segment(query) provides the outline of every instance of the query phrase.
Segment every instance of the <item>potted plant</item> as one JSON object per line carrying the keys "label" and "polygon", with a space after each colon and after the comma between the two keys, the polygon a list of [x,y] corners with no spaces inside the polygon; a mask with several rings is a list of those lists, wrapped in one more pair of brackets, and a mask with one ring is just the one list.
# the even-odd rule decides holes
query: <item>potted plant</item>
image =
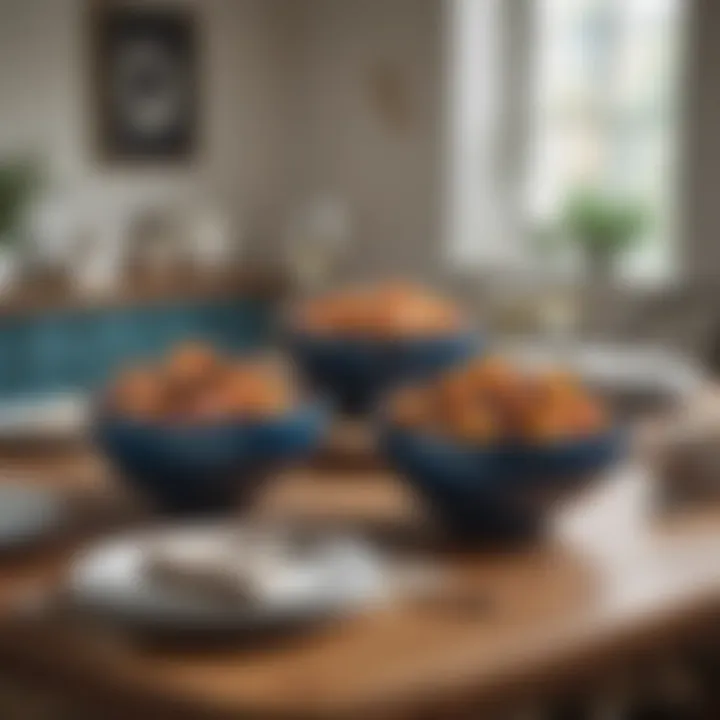
{"label": "potted plant", "polygon": [[37,171],[32,164],[21,161],[0,162],[0,291],[6,290],[15,280],[18,265],[17,248],[24,235],[24,223],[27,209],[38,183]]}
{"label": "potted plant", "polygon": [[630,199],[609,195],[595,189],[584,189],[575,192],[569,197],[562,214],[562,230],[564,237],[578,247],[592,276],[597,279],[605,280],[614,273],[617,258],[627,251],[640,240],[647,226],[648,218],[642,205]]}

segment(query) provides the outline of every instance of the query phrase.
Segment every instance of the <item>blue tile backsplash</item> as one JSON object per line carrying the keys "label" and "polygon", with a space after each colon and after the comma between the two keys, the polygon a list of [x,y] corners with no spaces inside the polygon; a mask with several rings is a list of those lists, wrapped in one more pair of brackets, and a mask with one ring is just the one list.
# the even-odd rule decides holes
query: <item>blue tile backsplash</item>
{"label": "blue tile backsplash", "polygon": [[160,356],[177,343],[187,339],[203,339],[219,349],[237,353],[261,346],[269,340],[271,329],[271,303],[259,300],[243,299],[223,302],[213,301],[112,309],[62,310],[46,312],[42,314],[0,318],[0,398],[51,393],[67,390],[91,391],[106,381],[119,367],[133,359],[149,359]]}

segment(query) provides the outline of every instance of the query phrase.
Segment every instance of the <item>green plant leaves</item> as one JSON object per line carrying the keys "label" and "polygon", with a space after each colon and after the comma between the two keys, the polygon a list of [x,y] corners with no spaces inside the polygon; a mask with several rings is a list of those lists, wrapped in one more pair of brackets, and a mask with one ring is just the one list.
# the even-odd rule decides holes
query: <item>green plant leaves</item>
{"label": "green plant leaves", "polygon": [[39,183],[39,174],[34,164],[22,161],[0,162],[0,242],[5,243],[13,241],[29,202]]}
{"label": "green plant leaves", "polygon": [[649,223],[649,217],[645,209],[641,204],[628,199],[613,197],[594,190],[583,190],[572,193],[565,206],[562,218],[564,233],[570,241],[579,245],[588,253],[595,256],[613,256],[627,249],[639,240]]}

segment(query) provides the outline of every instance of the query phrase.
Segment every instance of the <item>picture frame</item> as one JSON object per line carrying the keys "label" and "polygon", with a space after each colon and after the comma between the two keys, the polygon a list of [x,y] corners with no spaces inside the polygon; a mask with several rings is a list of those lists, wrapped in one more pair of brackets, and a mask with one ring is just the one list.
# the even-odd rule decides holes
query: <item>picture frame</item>
{"label": "picture frame", "polygon": [[194,8],[184,5],[164,5],[142,6],[135,4],[98,3],[92,9],[92,66],[94,70],[93,99],[97,149],[101,160],[113,163],[154,163],[186,161],[192,158],[197,148],[199,119],[198,56],[199,47],[197,23]]}

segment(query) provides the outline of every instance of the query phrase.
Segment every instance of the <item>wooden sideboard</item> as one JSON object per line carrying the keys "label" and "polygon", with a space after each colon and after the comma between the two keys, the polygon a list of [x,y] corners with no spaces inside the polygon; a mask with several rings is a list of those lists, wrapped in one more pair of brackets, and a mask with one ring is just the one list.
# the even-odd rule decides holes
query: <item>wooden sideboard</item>
{"label": "wooden sideboard", "polygon": [[99,384],[121,364],[133,358],[155,356],[181,340],[192,337],[205,340],[221,348],[233,351],[260,344],[266,340],[271,329],[274,308],[288,286],[281,274],[263,269],[248,269],[212,275],[180,274],[155,280],[138,278],[105,295],[89,297],[77,293],[66,287],[25,285],[0,298],[0,397],[21,396],[71,390],[87,391]]}

